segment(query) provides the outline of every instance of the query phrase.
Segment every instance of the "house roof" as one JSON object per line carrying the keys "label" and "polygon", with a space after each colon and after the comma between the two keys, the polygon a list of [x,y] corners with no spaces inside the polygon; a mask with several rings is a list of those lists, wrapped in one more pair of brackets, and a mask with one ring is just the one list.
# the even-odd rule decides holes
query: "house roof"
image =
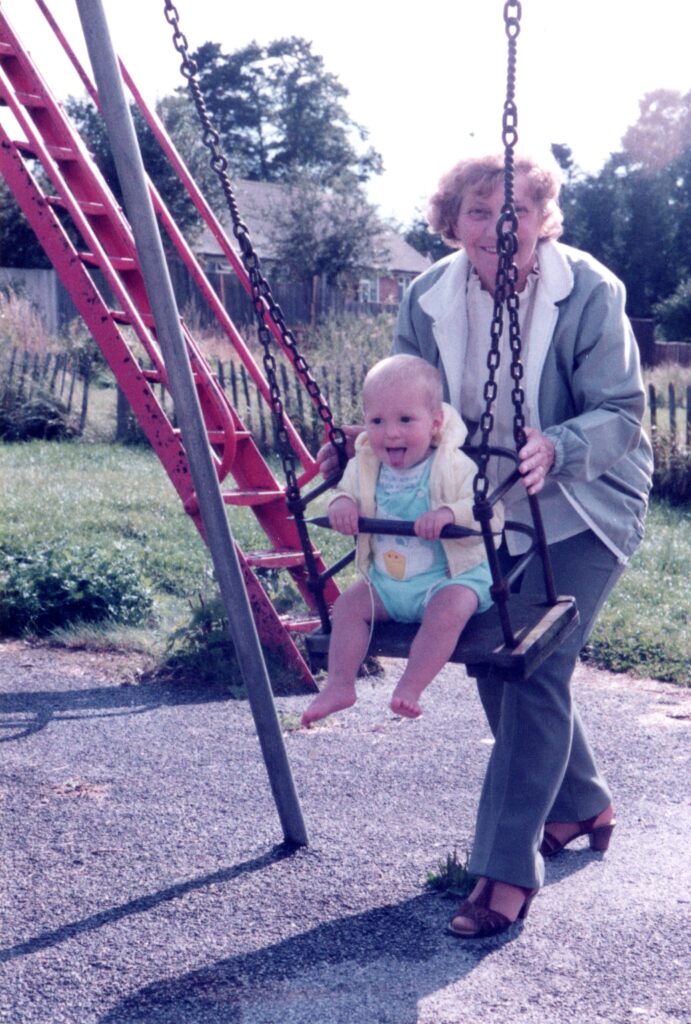
{"label": "house roof", "polygon": [[[280,212],[284,212],[289,191],[283,184],[243,180],[233,182],[233,188],[241,218],[248,228],[252,243],[259,257],[264,260],[275,259],[277,255],[275,226]],[[420,274],[430,265],[429,259],[418,252],[398,233],[383,224],[377,247],[378,267],[392,273]],[[208,257],[222,257],[222,249],[206,225],[194,247],[195,251]],[[219,219],[227,230],[229,218],[227,214]],[[236,241],[230,230],[229,237],[234,249],[238,249]]]}

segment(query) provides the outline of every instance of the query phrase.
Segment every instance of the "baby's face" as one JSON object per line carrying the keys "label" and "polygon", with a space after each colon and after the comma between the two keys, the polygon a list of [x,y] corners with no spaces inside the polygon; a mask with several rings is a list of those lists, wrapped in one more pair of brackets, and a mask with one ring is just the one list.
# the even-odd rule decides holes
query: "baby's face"
{"label": "baby's face", "polygon": [[424,460],[432,451],[432,439],[441,428],[443,413],[441,409],[433,410],[417,383],[388,382],[384,379],[367,388],[364,398],[365,424],[369,441],[373,451],[380,461],[394,468],[409,468]]}

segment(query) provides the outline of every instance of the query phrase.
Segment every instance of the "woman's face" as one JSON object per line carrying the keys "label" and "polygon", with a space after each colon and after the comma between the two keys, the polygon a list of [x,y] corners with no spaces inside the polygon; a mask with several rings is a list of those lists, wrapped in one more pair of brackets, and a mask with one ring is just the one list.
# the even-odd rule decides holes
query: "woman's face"
{"label": "woman's face", "polygon": [[[470,190],[464,195],[455,228],[456,237],[468,254],[469,259],[476,270],[485,289],[494,292],[498,259],[497,250],[496,224],[501,212],[504,200],[504,182],[500,179],[492,192],[484,197],[476,190]],[[518,174],[514,183],[514,201],[518,224],[517,234],[518,246],[514,259],[518,272],[517,290],[522,290],[534,265],[536,248],[543,219],[543,211],[530,196],[528,180],[525,174]]]}

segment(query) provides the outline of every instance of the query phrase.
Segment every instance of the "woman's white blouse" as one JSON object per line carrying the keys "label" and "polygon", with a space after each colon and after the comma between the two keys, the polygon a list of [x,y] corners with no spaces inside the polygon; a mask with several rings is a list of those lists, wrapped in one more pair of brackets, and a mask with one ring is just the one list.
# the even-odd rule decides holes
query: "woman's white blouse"
{"label": "woman's white blouse", "polygon": [[[485,408],[484,385],[488,375],[487,360],[491,342],[491,326],[494,305],[493,296],[482,288],[477,272],[471,270],[467,283],[468,341],[461,383],[460,410],[471,435],[471,443],[480,443],[480,432],[472,436],[474,425],[478,424]],[[504,308],[499,367],[496,374],[497,398],[493,405],[494,425],[490,443],[514,450],[513,428],[514,408],[512,400],[511,353],[509,342],[508,311]],[[587,529],[587,524],[564,496],[557,484],[548,477],[539,496],[548,542],[553,543],[575,535]],[[530,326],[536,291],[539,287],[539,271],[530,273],[525,289],[519,294],[519,322],[521,338],[522,362],[525,367],[530,340]],[[527,496],[522,484],[517,484],[504,498],[506,517],[527,524],[533,523]],[[511,554],[519,554],[529,547],[529,539],[521,534],[507,531],[507,543]],[[491,459],[489,468],[490,488],[495,486],[499,476],[508,472],[510,467],[507,461]],[[533,410],[524,405],[525,425],[535,425],[537,420]]]}

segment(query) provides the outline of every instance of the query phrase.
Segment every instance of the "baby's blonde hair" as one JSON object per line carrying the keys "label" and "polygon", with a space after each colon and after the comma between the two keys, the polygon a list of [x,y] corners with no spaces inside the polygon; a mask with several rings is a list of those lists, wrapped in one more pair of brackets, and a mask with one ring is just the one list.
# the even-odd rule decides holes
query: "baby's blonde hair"
{"label": "baby's blonde hair", "polygon": [[385,385],[394,389],[398,383],[408,384],[414,381],[419,389],[421,399],[427,402],[430,410],[434,412],[443,406],[443,388],[441,376],[437,368],[420,357],[406,354],[398,354],[380,360],[370,369],[365,378],[363,388],[363,406],[366,405],[368,390],[375,386]]}

